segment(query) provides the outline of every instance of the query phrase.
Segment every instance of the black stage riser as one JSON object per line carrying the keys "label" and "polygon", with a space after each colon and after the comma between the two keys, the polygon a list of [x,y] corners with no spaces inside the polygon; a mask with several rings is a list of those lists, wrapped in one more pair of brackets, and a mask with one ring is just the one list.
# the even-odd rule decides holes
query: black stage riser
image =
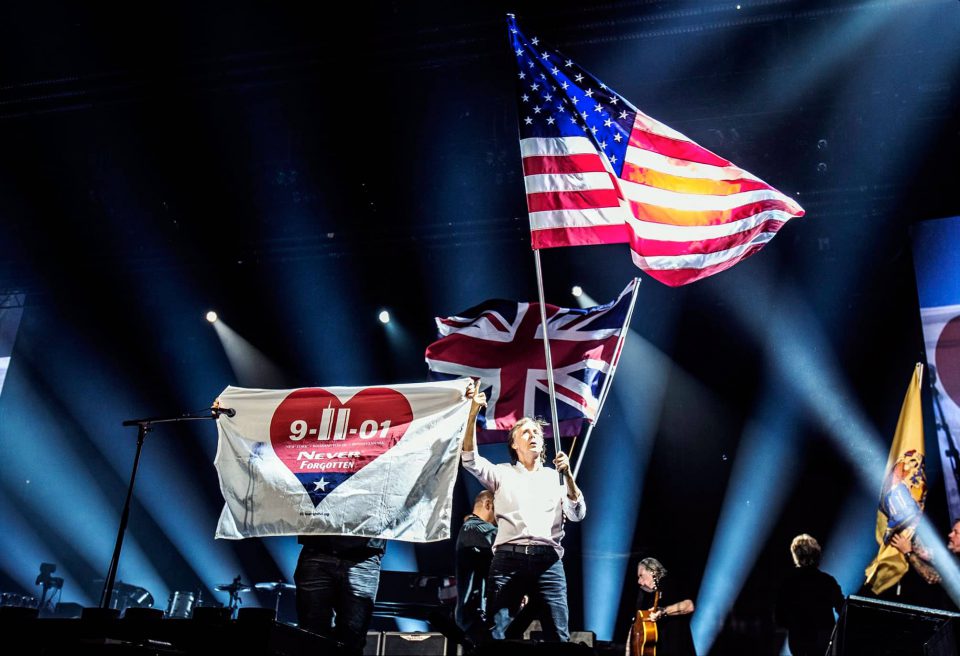
{"label": "black stage riser", "polygon": [[852,596],[847,599],[837,624],[829,652],[829,656],[861,656],[867,654],[871,656],[957,656],[960,645],[960,615],[944,611],[856,596]]}
{"label": "black stage riser", "polygon": [[62,619],[54,618],[28,619],[0,612],[0,630],[3,642],[0,650],[4,655],[57,656],[137,654],[141,655],[154,654],[166,656],[211,656],[225,654],[239,654],[255,656],[340,656],[334,644],[320,636],[273,620],[232,620],[220,624],[192,619],[167,619],[142,621],[127,619]]}

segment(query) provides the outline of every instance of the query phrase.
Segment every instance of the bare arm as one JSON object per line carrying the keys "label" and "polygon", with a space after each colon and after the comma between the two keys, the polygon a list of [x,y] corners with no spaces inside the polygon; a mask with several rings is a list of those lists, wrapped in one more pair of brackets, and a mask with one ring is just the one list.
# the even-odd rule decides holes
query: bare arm
{"label": "bare arm", "polygon": [[921,558],[915,550],[909,552],[906,556],[907,561],[928,584],[939,584],[941,581],[941,577],[932,563]]}
{"label": "bare arm", "polygon": [[902,533],[897,533],[890,539],[890,544],[904,555],[909,565],[929,584],[937,584],[941,582],[941,577],[930,561],[925,559],[919,552],[912,538]]}
{"label": "bare arm", "polygon": [[652,621],[657,621],[663,617],[670,616],[678,616],[692,614],[695,609],[693,601],[688,599],[671,604],[656,611],[651,617]]}

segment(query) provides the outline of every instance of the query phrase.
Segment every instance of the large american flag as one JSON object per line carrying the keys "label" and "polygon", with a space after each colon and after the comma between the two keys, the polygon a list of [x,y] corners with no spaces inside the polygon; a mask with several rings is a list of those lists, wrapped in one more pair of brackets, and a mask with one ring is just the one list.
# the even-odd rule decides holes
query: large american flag
{"label": "large american flag", "polygon": [[568,58],[519,32],[514,16],[508,15],[510,37],[518,62],[520,139],[533,248],[618,243],[629,243],[634,263],[654,278],[671,286],[682,285],[727,269],[762,248],[789,219],[804,215],[804,210],[788,196],[642,112]]}
{"label": "large american flag", "polygon": [[[549,393],[539,304],[504,300],[489,300],[454,316],[436,318],[439,339],[427,347],[425,357],[432,379],[460,378],[465,375],[481,379],[480,387],[487,395],[487,406],[478,419],[479,442],[505,441],[507,431],[522,417],[550,417]],[[617,344],[625,325],[635,287],[639,281],[633,279],[614,302],[589,308],[562,308],[547,304],[546,313],[561,436],[578,435],[584,421],[596,420],[602,387],[618,357]],[[546,425],[544,434],[553,435],[551,427]]]}

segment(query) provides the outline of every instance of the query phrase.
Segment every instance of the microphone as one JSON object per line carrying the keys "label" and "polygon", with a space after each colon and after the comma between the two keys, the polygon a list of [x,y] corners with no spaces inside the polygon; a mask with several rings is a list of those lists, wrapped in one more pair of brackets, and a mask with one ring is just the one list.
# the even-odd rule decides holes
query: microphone
{"label": "microphone", "polygon": [[211,412],[215,415],[213,416],[225,415],[229,417],[234,417],[236,414],[236,409],[230,408],[212,407]]}

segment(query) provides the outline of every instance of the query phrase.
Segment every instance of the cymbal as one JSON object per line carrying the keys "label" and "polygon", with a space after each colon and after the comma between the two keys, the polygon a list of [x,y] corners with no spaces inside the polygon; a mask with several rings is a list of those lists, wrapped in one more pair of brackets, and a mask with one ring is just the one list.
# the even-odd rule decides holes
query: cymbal
{"label": "cymbal", "polygon": [[221,584],[215,585],[214,589],[217,591],[231,592],[235,593],[242,592],[246,592],[252,590],[252,587],[246,584],[240,583],[231,583],[229,584]]}
{"label": "cymbal", "polygon": [[261,582],[254,585],[259,590],[274,591],[286,589],[295,589],[295,584],[284,582]]}

